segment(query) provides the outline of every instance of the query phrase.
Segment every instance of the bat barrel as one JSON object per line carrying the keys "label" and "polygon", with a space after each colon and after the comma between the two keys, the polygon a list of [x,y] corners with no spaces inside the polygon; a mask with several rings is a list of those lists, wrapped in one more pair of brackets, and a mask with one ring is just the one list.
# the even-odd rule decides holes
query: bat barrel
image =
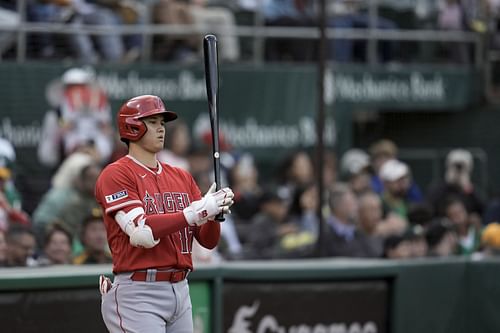
{"label": "bat barrel", "polygon": [[[212,144],[213,150],[214,172],[217,189],[220,189],[221,184],[220,175],[220,162],[219,139],[218,103],[218,87],[219,89],[218,68],[217,39],[215,35],[206,35],[203,40],[205,74],[209,111],[212,133]],[[224,221],[223,213],[216,216],[215,220],[220,221]]]}
{"label": "bat barrel", "polygon": [[213,101],[216,107],[217,94],[218,90],[218,65],[217,42],[217,38],[213,35],[208,35],[204,37],[203,45],[204,51],[204,60],[206,77],[207,91],[207,95],[209,102]]}

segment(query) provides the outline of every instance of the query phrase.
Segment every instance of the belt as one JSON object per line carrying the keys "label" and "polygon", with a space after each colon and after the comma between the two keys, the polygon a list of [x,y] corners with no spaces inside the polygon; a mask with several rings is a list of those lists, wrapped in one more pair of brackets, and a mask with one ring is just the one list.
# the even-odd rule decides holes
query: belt
{"label": "belt", "polygon": [[181,281],[185,279],[190,271],[160,271],[153,269],[143,271],[135,271],[131,276],[131,280],[135,281],[152,282],[163,281],[167,281],[172,283],[176,283]]}

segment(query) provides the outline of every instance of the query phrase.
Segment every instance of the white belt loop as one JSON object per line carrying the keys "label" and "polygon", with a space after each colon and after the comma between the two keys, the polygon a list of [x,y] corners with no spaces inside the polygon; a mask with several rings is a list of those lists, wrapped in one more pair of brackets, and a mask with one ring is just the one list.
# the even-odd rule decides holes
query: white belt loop
{"label": "white belt loop", "polygon": [[146,281],[149,282],[155,282],[156,280],[156,274],[157,270],[155,269],[147,269],[146,277]]}

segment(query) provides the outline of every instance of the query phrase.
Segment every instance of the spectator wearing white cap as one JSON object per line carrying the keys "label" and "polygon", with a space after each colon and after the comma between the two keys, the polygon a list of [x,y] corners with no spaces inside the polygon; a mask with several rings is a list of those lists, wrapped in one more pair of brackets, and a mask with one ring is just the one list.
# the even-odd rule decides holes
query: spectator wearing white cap
{"label": "spectator wearing white cap", "polygon": [[55,110],[47,112],[44,119],[42,139],[38,148],[38,155],[41,162],[45,165],[56,168],[66,157],[75,152],[82,151],[94,155],[99,162],[107,163],[113,151],[113,128],[111,122],[111,108],[106,94],[96,81],[93,69],[73,67],[64,72],[59,81],[59,89],[53,88],[50,98]]}
{"label": "spectator wearing white cap", "polygon": [[384,189],[381,195],[384,207],[386,213],[393,212],[406,219],[408,218],[408,211],[409,205],[412,201],[408,197],[412,182],[411,177],[411,172],[409,166],[405,163],[396,159],[392,159],[385,162],[380,169],[379,176],[383,183]]}
{"label": "spectator wearing white cap", "polygon": [[432,203],[437,214],[441,216],[445,215],[444,209],[446,203],[450,197],[459,197],[465,204],[468,212],[477,214],[478,216],[482,216],[484,208],[484,202],[482,196],[472,181],[472,173],[474,165],[472,153],[465,149],[459,148],[452,150],[447,154],[445,164],[445,170],[444,179],[432,186],[428,194],[428,201]]}
{"label": "spectator wearing white cap", "polygon": [[370,162],[370,157],[363,149],[354,148],[345,152],[342,156],[340,163],[341,171],[341,175],[355,194],[358,197],[365,193],[372,191],[371,182],[371,176],[369,172]]}
{"label": "spectator wearing white cap", "polygon": [[112,137],[111,110],[107,96],[103,90],[99,87],[95,81],[95,74],[91,69],[71,68],[62,75],[62,81],[64,85],[64,94],[61,105],[61,116],[65,132],[64,139],[64,147],[66,155],[73,152],[83,146],[90,144],[95,147],[101,158],[102,162],[105,162],[112,152],[112,148],[113,142]]}
{"label": "spectator wearing white cap", "polygon": [[[392,159],[398,159],[399,148],[392,140],[386,139],[381,139],[374,142],[369,148],[371,163],[372,175],[371,184],[373,191],[381,195],[384,189],[383,182],[380,178],[380,169],[385,162]],[[407,193],[407,199],[413,202],[418,202],[423,200],[423,195],[418,185],[413,180]]]}

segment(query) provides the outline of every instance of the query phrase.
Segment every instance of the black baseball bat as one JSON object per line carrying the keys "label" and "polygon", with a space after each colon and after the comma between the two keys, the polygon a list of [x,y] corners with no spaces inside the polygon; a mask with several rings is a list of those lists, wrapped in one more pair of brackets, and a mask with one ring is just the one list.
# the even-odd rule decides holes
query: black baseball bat
{"label": "black baseball bat", "polygon": [[[207,88],[208,108],[210,117],[212,136],[213,159],[214,163],[214,173],[216,185],[216,190],[219,190],[221,185],[220,168],[219,134],[218,98],[219,81],[218,76],[218,64],[217,39],[215,35],[209,34],[204,37],[203,43],[206,87]],[[221,222],[225,220],[223,212],[215,217],[215,220]]]}

